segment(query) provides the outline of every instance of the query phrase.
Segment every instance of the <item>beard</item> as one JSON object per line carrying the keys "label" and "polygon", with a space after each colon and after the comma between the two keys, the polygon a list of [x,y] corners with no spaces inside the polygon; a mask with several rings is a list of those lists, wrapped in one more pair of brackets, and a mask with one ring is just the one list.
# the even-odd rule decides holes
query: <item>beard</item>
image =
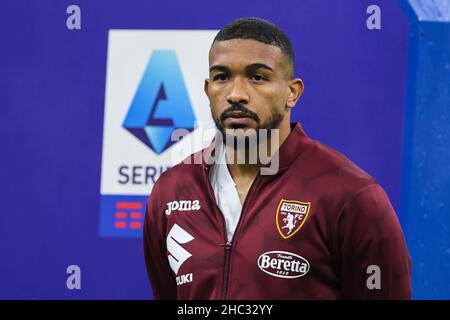
{"label": "beard", "polygon": [[[247,150],[262,143],[266,143],[271,137],[271,131],[274,129],[278,129],[285,116],[284,112],[275,112],[271,114],[265,122],[261,123],[260,119],[258,115],[241,104],[233,104],[221,113],[219,117],[217,117],[212,114],[213,119],[218,130],[221,132],[224,145],[228,142],[233,142],[233,146],[235,150],[243,148]],[[250,133],[243,131],[244,127],[236,126],[229,128],[225,128],[224,121],[234,112],[244,113],[246,117],[253,119],[257,123],[256,128],[247,129]],[[267,135],[261,134],[262,130],[267,130]],[[244,141],[244,143],[239,143],[239,140]]]}

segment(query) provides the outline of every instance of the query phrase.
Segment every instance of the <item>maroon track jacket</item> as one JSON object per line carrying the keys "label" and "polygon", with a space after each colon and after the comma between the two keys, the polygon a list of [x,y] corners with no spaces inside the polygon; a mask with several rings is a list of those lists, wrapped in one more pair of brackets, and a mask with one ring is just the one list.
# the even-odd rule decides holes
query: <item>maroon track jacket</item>
{"label": "maroon track jacket", "polygon": [[244,202],[241,217],[231,243],[227,242],[224,218],[216,203],[208,175],[210,166],[203,160],[213,153],[214,143],[190,157],[192,164],[195,157],[202,157],[202,165],[181,163],[166,172],[158,179],[148,200],[144,229],[145,260],[155,299],[411,299],[411,263],[402,231],[395,213],[385,192],[376,181],[341,154],[309,138],[298,123],[291,125],[291,133],[279,149],[279,172],[274,175],[257,175]]}

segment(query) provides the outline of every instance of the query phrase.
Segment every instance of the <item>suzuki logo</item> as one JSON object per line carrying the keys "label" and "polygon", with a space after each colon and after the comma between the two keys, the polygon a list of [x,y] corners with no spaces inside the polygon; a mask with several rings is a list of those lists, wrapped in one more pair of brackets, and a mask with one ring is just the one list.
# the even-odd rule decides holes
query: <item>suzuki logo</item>
{"label": "suzuki logo", "polygon": [[166,242],[167,244],[167,249],[169,253],[168,259],[171,267],[175,274],[178,274],[179,269],[184,262],[192,256],[192,254],[183,248],[180,244],[184,244],[189,242],[195,239],[189,233],[176,224],[175,223],[169,232]]}

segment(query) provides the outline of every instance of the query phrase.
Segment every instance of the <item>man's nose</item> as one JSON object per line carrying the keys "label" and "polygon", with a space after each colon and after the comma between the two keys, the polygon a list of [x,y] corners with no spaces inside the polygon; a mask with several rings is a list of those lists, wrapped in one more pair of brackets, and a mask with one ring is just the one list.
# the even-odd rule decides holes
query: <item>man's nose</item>
{"label": "man's nose", "polygon": [[230,104],[247,104],[249,101],[249,97],[247,93],[246,92],[246,84],[244,79],[235,78],[232,83],[232,87],[227,97],[227,102]]}

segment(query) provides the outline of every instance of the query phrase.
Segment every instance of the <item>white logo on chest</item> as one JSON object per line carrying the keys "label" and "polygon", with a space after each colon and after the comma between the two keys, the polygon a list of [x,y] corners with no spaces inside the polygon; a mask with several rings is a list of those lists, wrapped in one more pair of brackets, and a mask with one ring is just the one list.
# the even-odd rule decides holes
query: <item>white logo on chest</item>
{"label": "white logo on chest", "polygon": [[263,253],[259,258],[257,262],[260,269],[264,272],[268,274],[276,277],[285,278],[298,278],[303,276],[307,274],[310,268],[309,262],[305,258],[293,253],[284,251],[271,251]]}
{"label": "white logo on chest", "polygon": [[172,201],[167,203],[167,208],[165,211],[165,215],[169,215],[174,211],[197,211],[201,208],[199,200],[181,200],[179,201]]}
{"label": "white logo on chest", "polygon": [[171,268],[175,274],[178,274],[179,269],[184,262],[192,256],[192,254],[182,247],[180,244],[184,244],[194,240],[194,237],[178,225],[174,224],[168,234],[166,241],[167,249],[169,253],[168,259]]}

